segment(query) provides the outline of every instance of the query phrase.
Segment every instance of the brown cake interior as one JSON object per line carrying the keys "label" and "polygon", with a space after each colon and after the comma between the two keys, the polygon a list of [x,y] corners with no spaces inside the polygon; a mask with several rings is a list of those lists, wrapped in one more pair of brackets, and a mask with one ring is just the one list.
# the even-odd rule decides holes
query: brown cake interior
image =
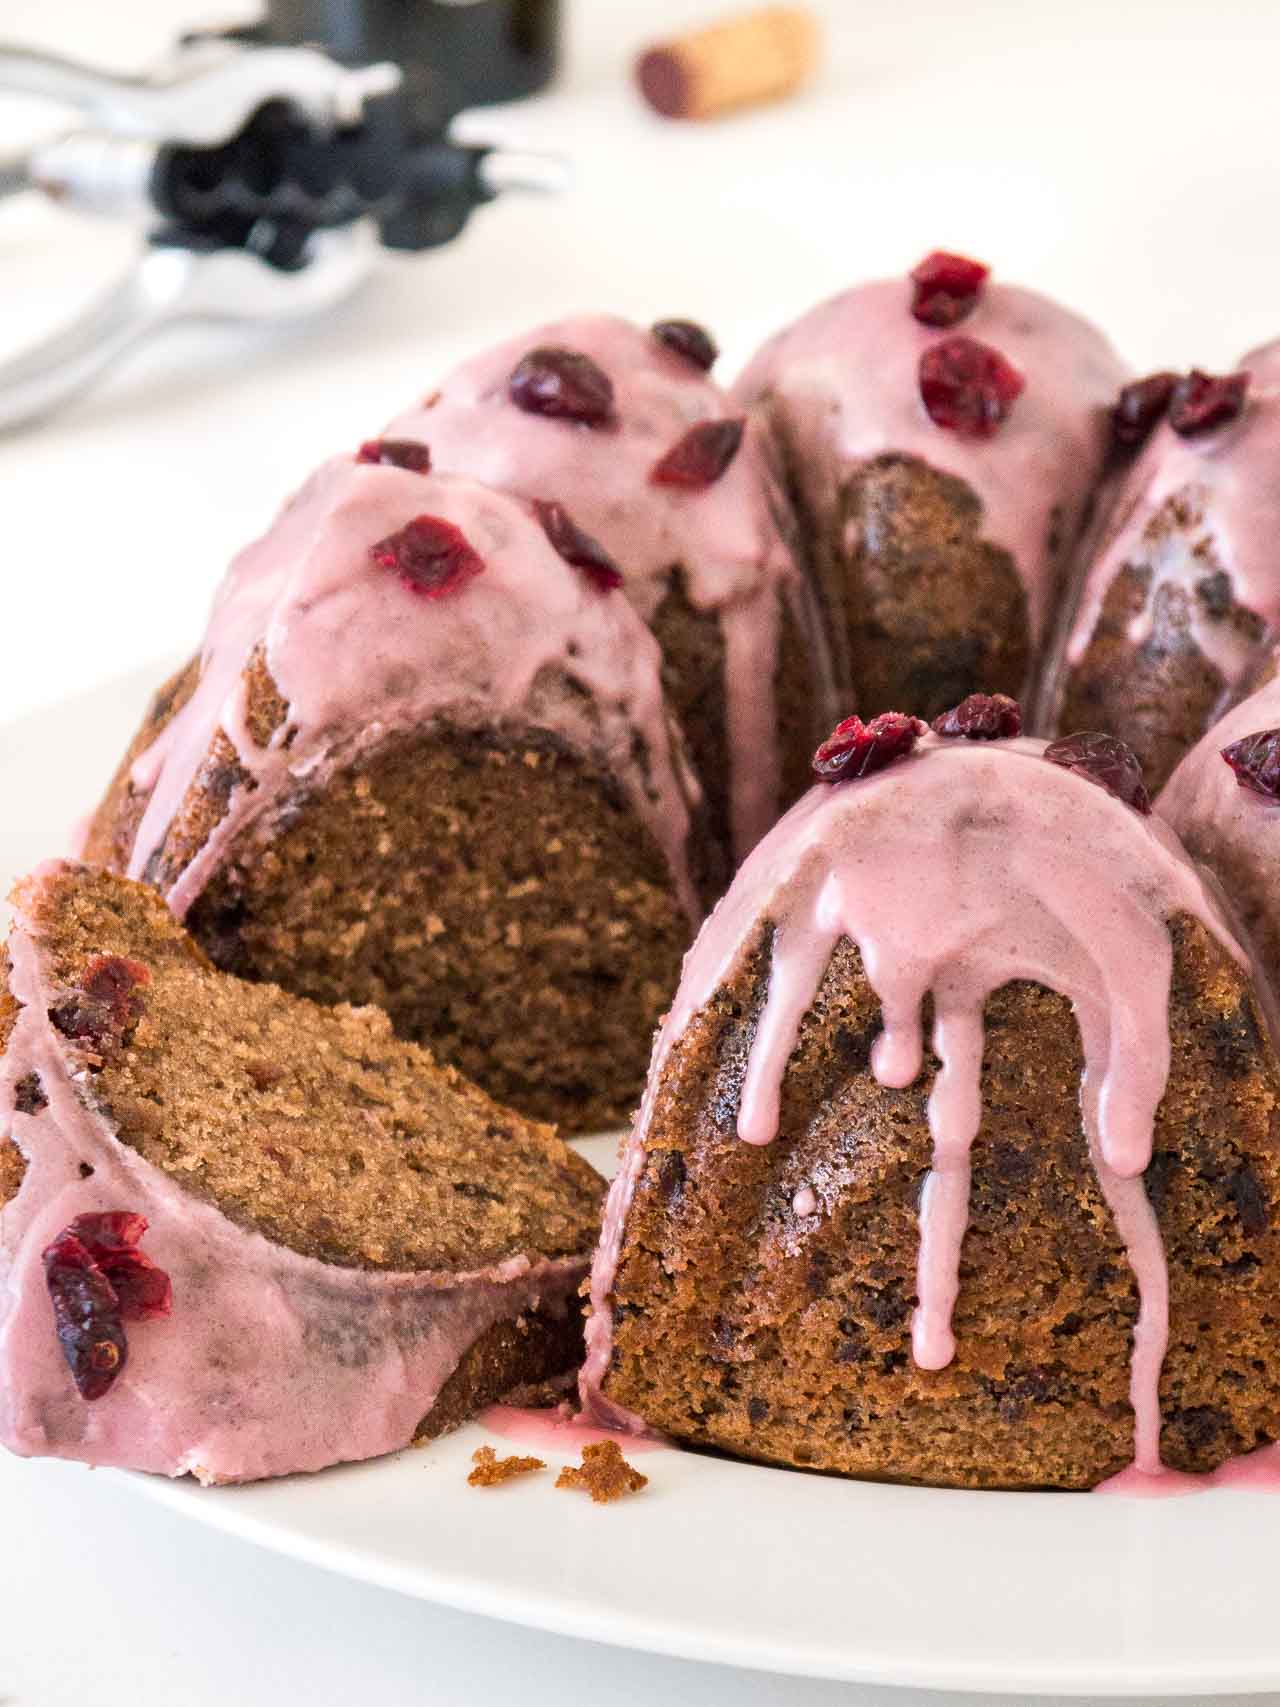
{"label": "brown cake interior", "polygon": [[[931,1153],[925,1108],[937,1061],[907,1090],[882,1088],[867,1069],[881,1014],[855,948],[845,942],[834,955],[784,1080],[780,1137],[763,1149],[740,1142],[734,1131],[745,1066],[767,985],[770,940],[764,927],[755,949],[675,1045],[662,1078],[615,1284],[614,1354],[604,1394],[679,1438],[762,1460],[885,1478],[973,1487],[1088,1487],[1133,1457],[1128,1381],[1136,1287],[1086,1151],[1079,1114],[1080,1040],[1069,1002],[1034,983],[1008,984],[987,1001],[982,1128],[974,1149],[970,1224],[963,1249],[954,1364],[938,1373],[917,1369],[910,1356],[920,1189]],[[1272,1225],[1280,1188],[1276,1071],[1245,978],[1197,921],[1173,921],[1172,1066],[1146,1182],[1165,1240],[1171,1283],[1171,1339],[1161,1385],[1164,1462],[1198,1472],[1280,1435],[1280,1244]],[[791,1200],[803,1184],[818,1192],[824,1214],[798,1218]]]}
{"label": "brown cake interior", "polygon": [[368,1010],[318,1007],[265,984],[247,985],[212,969],[151,890],[88,868],[72,868],[35,888],[32,927],[41,940],[47,976],[61,987],[53,1006],[76,998],[96,956],[120,956],[144,965],[151,977],[137,992],[145,1006],[136,1025],[101,1045],[66,1045],[73,1064],[90,1052],[89,1092],[126,1144],[194,1195],[214,1204],[230,1219],[308,1257],[371,1270],[470,1271],[525,1252],[533,1258],[587,1254],[593,1245],[602,1186],[597,1174],[549,1131],[500,1107],[454,1072],[393,1035],[384,1015]]}

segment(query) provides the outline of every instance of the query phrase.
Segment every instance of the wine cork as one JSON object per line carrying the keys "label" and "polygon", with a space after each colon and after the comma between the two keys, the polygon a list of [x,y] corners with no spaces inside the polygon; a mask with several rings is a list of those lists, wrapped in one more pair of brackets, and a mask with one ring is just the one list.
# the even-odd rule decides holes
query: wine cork
{"label": "wine cork", "polygon": [[685,36],[650,47],[639,56],[635,69],[636,81],[643,96],[658,113],[671,118],[704,119],[749,104],[782,98],[796,89],[809,77],[817,61],[819,34],[816,19],[808,7],[772,6],[738,15]]}

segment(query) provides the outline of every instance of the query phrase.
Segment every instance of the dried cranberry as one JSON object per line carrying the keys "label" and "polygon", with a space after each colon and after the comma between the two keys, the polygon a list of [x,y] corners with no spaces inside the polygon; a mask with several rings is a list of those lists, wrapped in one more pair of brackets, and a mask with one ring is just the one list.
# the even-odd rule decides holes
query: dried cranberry
{"label": "dried cranberry", "polygon": [[990,269],[983,264],[953,253],[934,250],[909,274],[915,286],[911,310],[916,320],[933,327],[951,327],[971,313],[976,304]]}
{"label": "dried cranberry", "polygon": [[607,592],[622,585],[623,576],[617,565],[597,540],[576,525],[562,504],[535,499],[533,507],[549,541],[562,558],[572,565],[583,570],[601,592]]}
{"label": "dried cranberry", "polygon": [[60,1346],[79,1392],[87,1402],[104,1396],[126,1364],[127,1348],[119,1300],[115,1288],[83,1243],[68,1230],[46,1248],[42,1258]]}
{"label": "dried cranberry", "polygon": [[415,440],[375,439],[362,443],[357,453],[356,462],[363,464],[392,466],[409,471],[425,474],[430,471],[431,463],[430,451],[427,445]]}
{"label": "dried cranberry", "polygon": [[919,365],[919,391],[927,413],[936,425],[968,437],[984,438],[993,436],[1008,416],[1013,403],[1025,387],[1025,378],[998,351],[966,335],[954,335],[932,345],[922,353]]}
{"label": "dried cranberry", "polygon": [[1196,436],[1236,419],[1243,411],[1250,376],[1246,370],[1223,376],[1211,376],[1199,370],[1193,370],[1178,382],[1169,405],[1168,418],[1172,429],[1184,437]]}
{"label": "dried cranberry", "polygon": [[134,1211],[86,1212],[75,1219],[66,1230],[81,1241],[97,1260],[104,1253],[137,1247],[148,1226],[146,1218]]}
{"label": "dried cranberry", "polygon": [[403,528],[370,547],[371,559],[381,567],[396,571],[404,585],[412,591],[434,599],[456,590],[484,569],[484,561],[454,524],[440,517],[421,514]]}
{"label": "dried cranberry", "polygon": [[1003,694],[974,693],[968,696],[958,705],[935,719],[932,726],[935,733],[946,738],[961,737],[972,740],[991,740],[1016,737],[1021,733],[1021,710],[1017,701]]}
{"label": "dried cranberry", "polygon": [[649,473],[652,483],[691,489],[702,489],[714,483],[724,474],[736,455],[742,442],[745,423],[743,417],[699,422],[689,429],[678,442],[655,463]]}
{"label": "dried cranberry", "polygon": [[1280,798],[1280,729],[1272,728],[1245,736],[1221,749],[1221,756],[1234,772],[1239,786],[1262,796],[1273,799]]}
{"label": "dried cranberry", "polygon": [[526,412],[566,420],[590,427],[603,426],[613,418],[614,394],[611,380],[590,357],[572,349],[554,346],[541,346],[527,353],[508,377],[508,394],[512,402]]}
{"label": "dried cranberry", "polygon": [[70,1039],[89,1043],[99,1049],[122,1040],[143,1014],[146,1005],[137,990],[150,982],[150,972],[144,964],[117,956],[97,956],[87,967],[80,986],[48,1011],[55,1027]]}
{"label": "dried cranberry", "polygon": [[1057,739],[1046,747],[1043,755],[1047,760],[1095,782],[1144,815],[1151,813],[1151,806],[1139,759],[1126,742],[1108,734],[1096,732],[1080,732]]}
{"label": "dried cranberry", "polygon": [[1179,382],[1179,375],[1169,371],[1160,371],[1122,387],[1112,413],[1112,433],[1115,444],[1126,449],[1132,449],[1144,443],[1166,412]]}
{"label": "dried cranberry", "polygon": [[48,1104],[48,1099],[43,1090],[42,1081],[38,1072],[33,1071],[28,1073],[16,1082],[14,1089],[14,1102],[16,1111],[26,1114],[39,1114]]}
{"label": "dried cranberry", "polygon": [[130,1211],[85,1213],[75,1219],[65,1232],[79,1241],[105,1274],[117,1293],[121,1314],[124,1320],[144,1320],[167,1316],[171,1312],[172,1288],[169,1276],[137,1247],[148,1226],[146,1218]]}
{"label": "dried cranberry", "polygon": [[843,720],[815,752],[811,766],[819,779],[828,783],[864,777],[882,769],[911,751],[919,737],[927,731],[921,719],[895,712],[885,712],[865,724],[855,715]]}
{"label": "dried cranberry", "polygon": [[670,319],[655,323],[651,329],[653,337],[674,353],[685,359],[704,372],[709,371],[718,357],[718,347],[708,332],[699,323],[683,319]]}

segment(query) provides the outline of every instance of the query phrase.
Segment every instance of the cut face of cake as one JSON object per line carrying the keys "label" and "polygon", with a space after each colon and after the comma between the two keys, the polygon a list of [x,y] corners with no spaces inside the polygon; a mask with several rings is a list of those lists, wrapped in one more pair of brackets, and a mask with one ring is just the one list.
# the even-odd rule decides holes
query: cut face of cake
{"label": "cut face of cake", "polygon": [[335,460],[320,470],[228,572],[198,658],[161,690],[88,831],[84,856],[157,886],[218,966],[324,1001],[381,1005],[401,1035],[429,1045],[503,1101],[576,1130],[605,1126],[635,1104],[653,1025],[673,986],[704,901],[718,893],[724,869],[662,690],[657,643],[609,580],[557,550],[527,504],[467,481],[420,472],[400,451],[399,461]]}
{"label": "cut face of cake", "polygon": [[1280,1435],[1280,1245],[1272,1222],[1280,1188],[1279,1080],[1241,948],[1167,825],[1150,814],[1135,763],[1121,744],[1087,736],[1053,745],[999,737],[999,719],[967,719],[981,739],[941,738],[902,718],[839,731],[820,756],[833,785],[815,787],[753,852],[691,951],[608,1206],[592,1281],[583,1399],[592,1412],[755,1459],[871,1477],[964,1487],[1089,1488],[1126,1467],[1203,1471]]}
{"label": "cut face of cake", "polygon": [[987,281],[985,268],[956,256],[932,256],[910,277],[851,289],[812,310],[763,346],[730,392],[735,407],[766,422],[778,445],[807,547],[824,592],[831,629],[860,706],[870,714],[903,704],[930,719],[973,691],[1025,694],[1065,589],[1069,561],[1087,514],[1109,444],[1110,412],[1125,372],[1106,339],[1088,323],[1039,294]]}
{"label": "cut face of cake", "polygon": [[589,315],[547,324],[471,359],[387,429],[387,438],[425,443],[434,469],[465,474],[540,503],[550,533],[581,532],[616,566],[625,594],[661,642],[665,685],[706,791],[712,826],[741,858],[807,784],[807,758],[834,715],[830,664],[817,604],[784,536],[784,504],[759,423],[745,423],[707,371],[717,352],[705,330],[684,321],[643,329],[615,316]]}
{"label": "cut face of cake", "polygon": [[573,1366],[581,1342],[576,1296],[596,1229],[602,1181],[550,1131],[508,1111],[393,1032],[376,1011],[323,1007],[215,971],[151,889],[85,867],[55,863],[19,887],[1,1008],[0,1107],[0,1439],[12,1450],[222,1482],[277,1475],[383,1454],[451,1426],[513,1386]]}
{"label": "cut face of cake", "polygon": [[1046,726],[1122,732],[1139,753],[1153,789],[1162,785],[1181,756],[1200,738],[1225,700],[1235,698],[1267,629],[1280,619],[1280,358],[1271,346],[1248,356],[1233,375],[1161,376],[1171,381],[1163,410],[1149,424],[1151,437],[1118,492],[1092,560],[1060,663],[1052,669]]}

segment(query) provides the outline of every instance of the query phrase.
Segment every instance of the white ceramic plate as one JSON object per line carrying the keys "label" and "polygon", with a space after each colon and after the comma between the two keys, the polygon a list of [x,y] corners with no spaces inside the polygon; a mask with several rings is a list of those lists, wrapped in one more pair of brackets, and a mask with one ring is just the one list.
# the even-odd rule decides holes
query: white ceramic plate
{"label": "white ceramic plate", "polygon": [[[210,1490],[136,1475],[129,1484],[187,1517],[343,1574],[459,1608],[582,1637],[697,1659],[850,1680],[1008,1692],[1192,1694],[1280,1687],[1280,1626],[1275,1589],[1280,1500],[1230,1489],[1171,1501],[943,1492],[848,1482],[666,1450],[635,1459],[652,1479],[644,1494],[606,1509],[554,1488],[551,1474],[480,1492],[465,1486],[471,1452],[489,1437],[475,1424],[442,1441],[377,1462],[253,1487]],[[118,682],[0,732],[0,797],[6,804],[0,867],[7,879],[66,845],[66,828],[102,786],[159,672]]]}

